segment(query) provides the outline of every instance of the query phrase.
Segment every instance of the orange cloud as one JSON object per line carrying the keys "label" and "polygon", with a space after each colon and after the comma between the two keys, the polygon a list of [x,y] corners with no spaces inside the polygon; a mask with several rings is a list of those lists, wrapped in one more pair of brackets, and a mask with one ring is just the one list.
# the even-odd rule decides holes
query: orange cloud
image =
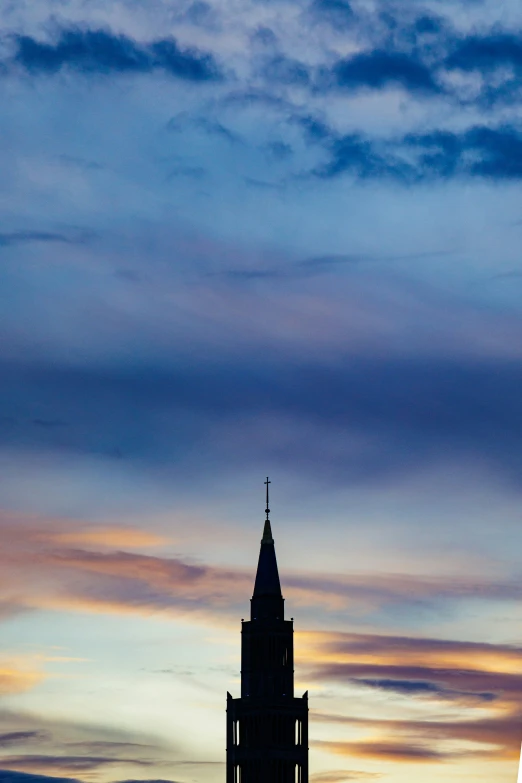
{"label": "orange cloud", "polygon": [[365,719],[316,713],[313,719],[330,723],[340,723],[378,734],[377,738],[364,739],[360,741],[315,741],[319,744],[340,755],[370,758],[405,761],[442,761],[460,756],[485,757],[511,761],[519,758],[522,729],[522,714],[518,711],[502,717],[439,721],[429,720],[397,720]]}
{"label": "orange cloud", "polygon": [[445,761],[452,755],[437,751],[426,745],[413,744],[401,742],[385,741],[369,741],[367,742],[319,742],[313,743],[340,755],[356,757],[381,761],[402,762],[412,762],[416,763],[423,762],[433,763],[439,761]]}
{"label": "orange cloud", "polygon": [[0,663],[0,694],[4,695],[21,693],[32,689],[43,680],[44,676],[41,672],[21,667],[7,663]]}
{"label": "orange cloud", "polygon": [[[445,703],[440,719],[435,718],[432,710],[414,720],[384,719],[314,712],[313,723],[345,725],[350,732],[350,738],[317,742],[324,749],[342,756],[398,763],[413,762],[437,763],[466,757],[485,758],[512,762],[519,757],[522,728],[522,648],[514,645],[497,645],[414,637],[387,636],[379,634],[309,633],[298,634],[298,642],[305,650],[306,679],[313,682],[342,684],[349,688],[368,688],[396,698],[417,699],[417,710],[424,700]],[[463,719],[463,706],[470,718]],[[352,705],[359,702],[351,698]]]}
{"label": "orange cloud", "polygon": [[[522,697],[522,648],[512,645],[481,644],[459,641],[371,634],[323,633],[297,633],[302,678],[318,685],[329,682],[377,690],[388,696],[419,699],[444,700],[445,720],[381,721],[324,714],[313,715],[317,723],[345,724],[363,734],[355,739],[329,740],[323,747],[335,754],[398,763],[410,761],[438,762],[470,753],[509,760],[518,755],[522,730],[517,709]],[[65,520],[12,519],[0,517],[3,593],[9,607],[69,609],[98,612],[169,613],[222,621],[229,616],[237,617],[238,608],[252,588],[252,571],[191,562],[187,559],[129,550],[159,546],[164,539],[124,527],[75,528]],[[522,592],[519,584],[494,585],[460,578],[452,582],[411,576],[358,574],[350,575],[291,574],[284,581],[292,600],[308,606],[369,608],[410,600],[412,594],[426,598],[475,595],[512,599]],[[24,771],[38,768],[75,774],[83,762],[79,757],[11,756],[12,763]],[[32,687],[43,677],[37,671],[5,666],[6,673],[0,672],[0,692],[13,693]],[[452,707],[459,708],[470,704],[470,720],[451,714]],[[113,764],[99,753],[99,766]],[[316,778],[317,783],[344,779],[339,778]]]}
{"label": "orange cloud", "polygon": [[[4,513],[0,518],[0,536],[4,601],[9,613],[26,608],[58,608],[97,611],[149,613],[158,611],[182,614],[190,611],[215,618],[235,615],[252,587],[252,570],[221,567],[191,562],[180,557],[162,557],[133,550],[159,546],[165,540],[154,534],[122,526],[87,527],[67,520],[12,517]],[[408,575],[353,574],[349,576],[289,573],[285,579],[285,592],[295,604],[334,610],[349,607],[351,612],[363,613],[394,602],[407,605],[412,595],[433,601],[470,595],[511,600],[522,596],[522,587],[516,583],[494,584],[463,579],[444,580]],[[335,661],[348,659],[353,654],[359,660],[370,660],[375,651],[347,638],[331,640],[330,652],[323,643],[320,658],[330,654]],[[449,666],[457,663],[455,652],[434,647],[430,654],[440,663],[445,657]],[[396,660],[401,658],[402,652],[398,643]],[[484,648],[484,656],[495,653]]]}
{"label": "orange cloud", "polygon": [[117,527],[100,527],[94,528],[55,532],[49,535],[49,540],[65,545],[86,546],[98,546],[103,548],[116,549],[124,548],[129,549],[157,547],[169,542],[169,538],[135,528]]}
{"label": "orange cloud", "polygon": [[470,668],[470,660],[474,669],[489,671],[519,673],[522,667],[522,647],[514,645],[501,645],[420,637],[405,637],[385,635],[332,632],[301,632],[298,639],[309,655],[320,662],[353,663],[372,665],[406,666],[420,665],[453,668]]}
{"label": "orange cloud", "polygon": [[374,780],[383,776],[379,773],[371,773],[362,771],[348,770],[334,770],[325,772],[312,774],[310,778],[311,783],[346,783],[349,781],[359,781]]}

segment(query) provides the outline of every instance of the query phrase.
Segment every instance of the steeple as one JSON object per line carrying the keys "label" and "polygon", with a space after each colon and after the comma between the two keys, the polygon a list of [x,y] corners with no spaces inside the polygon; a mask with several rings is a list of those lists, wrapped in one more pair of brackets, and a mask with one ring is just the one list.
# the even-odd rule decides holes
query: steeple
{"label": "steeple", "polygon": [[296,699],[294,690],[293,621],[284,619],[284,606],[269,515],[268,488],[270,481],[266,479],[266,515],[251,606],[251,620],[242,622],[241,678],[241,697],[235,699],[227,693],[227,752],[226,783],[308,783],[308,694]]}
{"label": "steeple", "polygon": [[263,533],[251,606],[251,619],[284,619],[284,600],[282,596],[273,536],[269,517],[270,511],[268,486],[270,482],[267,476],[266,485],[266,516]]}

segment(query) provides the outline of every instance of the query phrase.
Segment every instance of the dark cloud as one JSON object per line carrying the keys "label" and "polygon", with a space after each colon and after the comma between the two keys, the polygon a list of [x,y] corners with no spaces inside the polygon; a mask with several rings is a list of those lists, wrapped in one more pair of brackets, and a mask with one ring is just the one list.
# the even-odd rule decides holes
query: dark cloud
{"label": "dark cloud", "polygon": [[219,79],[219,70],[212,55],[192,49],[181,49],[174,38],[161,39],[145,44],[140,43],[122,34],[118,35],[106,30],[98,29],[94,30],[75,28],[61,30],[56,40],[49,42],[41,41],[26,35],[13,36],[16,49],[13,60],[16,64],[33,73],[55,73],[65,68],[86,74],[93,73],[103,74],[118,73],[149,73],[158,69],[182,79],[197,82]]}
{"label": "dark cloud", "polygon": [[0,248],[29,243],[53,243],[76,244],[84,244],[91,235],[87,231],[75,236],[54,232],[25,230],[13,232],[0,233]]}
{"label": "dark cloud", "polygon": [[310,77],[309,70],[305,64],[280,54],[271,58],[263,65],[262,74],[267,81],[281,84],[307,86],[310,82]]}
{"label": "dark cloud", "polygon": [[265,26],[260,26],[251,34],[251,42],[254,44],[259,44],[263,47],[267,47],[274,48],[278,42],[278,38],[274,31],[270,28]]}
{"label": "dark cloud", "polygon": [[445,29],[447,22],[439,16],[430,16],[425,14],[416,19],[414,23],[414,29],[418,35],[435,35]]}
{"label": "dark cloud", "polygon": [[387,51],[383,49],[360,53],[337,62],[331,72],[335,84],[340,88],[353,90],[361,88],[380,89],[391,84],[398,84],[409,92],[430,94],[439,93],[443,90],[436,82],[429,68],[414,55],[401,52]]}
{"label": "dark cloud", "polygon": [[[338,61],[328,68],[319,69],[316,85],[321,91],[326,88],[356,91],[361,89],[381,90],[390,86],[399,86],[415,99],[440,96],[456,107],[470,105],[484,107],[499,103],[511,103],[520,96],[522,85],[522,33],[504,30],[468,35],[458,34],[450,20],[441,16],[407,11],[400,15],[386,11],[379,12],[361,24],[342,0],[317,0],[312,6],[315,18],[326,18],[338,29],[355,26],[358,38],[367,44],[362,51]],[[446,78],[454,70],[480,73],[484,82],[475,88]],[[506,73],[500,75],[499,68],[509,69]]]}
{"label": "dark cloud", "polygon": [[[330,367],[312,360],[287,364],[285,358],[253,361],[239,357],[235,362],[217,358],[212,366],[181,362],[176,370],[112,370],[36,367],[3,364],[0,397],[4,418],[0,423],[0,444],[8,446],[97,454],[112,454],[116,448],[124,457],[147,461],[151,466],[174,460],[179,464],[197,441],[200,454],[205,446],[222,460],[244,460],[250,444],[259,457],[299,463],[302,470],[320,470],[334,479],[360,478],[412,470],[438,460],[478,459],[519,482],[522,463],[522,399],[519,392],[522,382],[522,369],[517,361],[441,358],[379,359],[345,358]],[[265,440],[258,434],[251,443],[231,437],[238,421],[257,420],[264,415],[291,426],[293,436],[283,450],[281,439]],[[368,442],[359,454],[349,445],[340,449],[339,436],[343,433],[350,445],[356,432]],[[303,452],[300,431],[306,440],[312,426],[317,448]],[[214,427],[228,426],[228,440],[216,442]],[[60,422],[60,426],[34,426],[33,421]],[[335,444],[331,450],[328,442],[335,432]]]}
{"label": "dark cloud", "polygon": [[375,680],[422,683],[422,689],[426,683],[438,685],[447,690],[460,691],[467,695],[474,695],[480,698],[486,693],[517,701],[522,701],[522,676],[518,674],[470,669],[445,668],[425,665],[399,665],[383,663],[326,663],[317,667],[311,676],[318,681],[342,681],[350,683],[361,680],[363,685]]}
{"label": "dark cloud", "polygon": [[[0,783],[79,783],[77,779],[51,776],[40,774],[27,773],[5,769],[0,769]],[[0,763],[2,763],[1,758]]]}
{"label": "dark cloud", "polygon": [[323,20],[327,22],[337,29],[344,29],[354,24],[354,19],[355,15],[351,4],[345,0],[314,0],[311,6],[311,12],[316,19]]}
{"label": "dark cloud", "polygon": [[88,755],[82,756],[72,755],[28,754],[26,755],[11,755],[2,757],[1,762],[6,765],[20,768],[24,771],[33,769],[40,770],[62,770],[74,773],[90,772],[110,765],[128,763],[140,766],[152,766],[155,762],[143,759],[129,758],[118,758],[110,756],[95,756]]}
{"label": "dark cloud", "polygon": [[430,179],[463,176],[500,180],[520,179],[522,175],[522,132],[517,128],[506,126],[495,128],[489,128],[485,126],[477,126],[459,134],[447,131],[416,135],[410,134],[404,138],[403,143],[417,154],[417,177]]}
{"label": "dark cloud", "polygon": [[299,126],[305,134],[305,138],[311,142],[322,142],[328,140],[336,139],[336,135],[332,130],[324,121],[311,115],[297,115],[290,118],[290,122]]}
{"label": "dark cloud", "polygon": [[518,72],[522,73],[522,35],[503,32],[497,32],[482,36],[473,35],[462,39],[454,46],[453,50],[446,60],[446,66],[450,68],[456,68],[467,71],[477,70],[484,72],[490,71],[502,66],[511,66]]}
{"label": "dark cloud", "polygon": [[138,780],[134,779],[130,779],[121,781],[117,781],[114,783],[179,783],[179,781],[168,779],[161,779],[158,778],[154,779],[140,779]]}
{"label": "dark cloud", "polygon": [[378,151],[378,144],[371,139],[359,133],[355,133],[336,138],[332,141],[327,142],[326,147],[329,157],[328,162],[315,168],[313,174],[320,178],[329,179],[347,173],[361,179],[385,179],[389,178],[403,180],[409,176],[413,168],[399,162],[392,152],[385,150],[384,154]]}
{"label": "dark cloud", "polygon": [[498,695],[491,693],[479,693],[471,694],[460,691],[455,691],[441,687],[435,683],[426,681],[403,680],[387,679],[371,679],[359,678],[353,680],[354,684],[362,685],[384,691],[413,696],[432,696],[445,699],[453,699],[461,701],[465,697],[472,696],[480,701],[489,702],[496,699]]}
{"label": "dark cloud", "polygon": [[218,23],[218,16],[216,12],[216,8],[203,0],[194,0],[182,16],[182,20],[198,26],[210,28],[215,28]]}
{"label": "dark cloud", "polygon": [[419,134],[407,134],[401,138],[382,141],[360,134],[352,134],[327,140],[324,146],[329,156],[329,161],[314,170],[313,175],[323,178],[332,178],[346,173],[361,179],[387,179],[406,184],[458,178],[477,178],[493,180],[518,180],[522,178],[522,130],[513,126],[502,126],[495,128],[476,126],[460,133],[440,130]]}
{"label": "dark cloud", "polygon": [[[67,778],[48,775],[20,772],[12,770],[0,769],[0,783],[79,783],[78,779],[67,777]],[[130,779],[122,781],[115,781],[115,783],[180,783],[171,779]]]}
{"label": "dark cloud", "polygon": [[0,747],[9,746],[16,744],[24,744],[28,742],[39,742],[48,739],[49,735],[45,732],[41,731],[14,731],[12,732],[4,733],[0,734]]}
{"label": "dark cloud", "polygon": [[395,692],[415,695],[416,694],[439,694],[446,691],[442,688],[438,687],[435,683],[418,681],[383,679],[368,679],[360,678],[353,681],[355,683],[365,685],[372,688],[395,691]]}

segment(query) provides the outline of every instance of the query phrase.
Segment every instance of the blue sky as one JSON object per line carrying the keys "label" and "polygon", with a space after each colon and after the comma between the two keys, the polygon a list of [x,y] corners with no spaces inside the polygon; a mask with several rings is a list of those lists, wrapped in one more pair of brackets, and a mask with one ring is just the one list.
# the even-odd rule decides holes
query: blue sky
{"label": "blue sky", "polygon": [[167,780],[176,783],[215,783],[223,779],[225,693],[239,690],[239,620],[247,612],[262,525],[264,476],[272,476],[274,532],[289,616],[295,616],[299,688],[311,690],[311,781],[515,781],[520,744],[522,408],[522,266],[520,261],[522,153],[522,8],[515,2],[280,0],[91,3],[43,0],[1,6],[0,229],[0,532],[3,552],[0,669],[0,761],[2,783],[45,783],[44,776],[89,781]]}

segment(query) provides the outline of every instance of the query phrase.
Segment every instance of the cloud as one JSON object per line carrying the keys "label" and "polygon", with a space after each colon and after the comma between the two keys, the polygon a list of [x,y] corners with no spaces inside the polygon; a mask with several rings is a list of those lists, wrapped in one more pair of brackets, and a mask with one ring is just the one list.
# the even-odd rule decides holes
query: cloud
{"label": "cloud", "polygon": [[484,693],[470,694],[466,692],[452,690],[441,687],[434,682],[391,679],[381,679],[377,678],[373,679],[358,678],[353,680],[354,684],[366,686],[387,692],[392,692],[407,695],[423,696],[434,697],[438,699],[456,699],[461,701],[470,696],[474,696],[479,700],[488,702],[496,699],[496,694],[492,693]]}
{"label": "cloud", "polygon": [[72,774],[81,773],[88,773],[109,766],[128,764],[144,767],[155,765],[155,761],[136,758],[117,758],[110,756],[84,755],[86,756],[42,754],[27,754],[25,755],[5,755],[0,758],[1,763],[16,770],[25,772],[33,770],[52,773],[61,771]]}
{"label": "cloud", "polygon": [[262,74],[267,81],[280,84],[306,86],[310,83],[310,75],[309,70],[305,64],[294,59],[289,58],[280,54],[271,58],[263,65]]}
{"label": "cloud", "polygon": [[[0,769],[0,783],[79,783],[78,779],[69,777],[65,778],[48,775],[22,772],[13,770]],[[141,779],[129,779],[121,781],[115,781],[115,783],[180,783],[171,779]]]}
{"label": "cloud", "polygon": [[[240,611],[241,596],[248,595],[252,587],[252,573],[244,569],[190,562],[187,558],[144,554],[129,549],[159,545],[161,540],[147,534],[138,535],[119,527],[87,530],[68,520],[10,520],[8,515],[0,524],[0,540],[6,557],[3,570],[4,592],[23,610],[49,609],[121,614],[190,616],[194,622],[225,623]],[[486,694],[497,694],[501,688],[518,693],[522,687],[514,674],[491,675],[486,671],[467,672],[460,678],[452,674],[454,665],[462,666],[467,655],[481,656],[484,662],[520,663],[522,655],[518,648],[384,637],[343,634],[312,638],[309,659],[322,662],[309,676],[321,682],[330,679],[349,682],[359,679],[362,685],[385,688],[384,681],[394,680],[397,690],[406,690],[404,683],[433,683],[431,695],[456,700],[486,700]],[[328,575],[290,572],[285,575],[285,595],[296,606],[327,609],[348,617],[363,611],[369,616],[385,607],[437,606],[463,600],[520,600],[522,588],[516,580],[499,583],[470,578],[430,578],[409,574],[378,574]],[[3,686],[6,692],[19,692],[35,687],[43,677],[39,671],[5,666]],[[425,695],[429,686],[422,684],[416,687]]]}
{"label": "cloud", "polygon": [[323,772],[312,774],[310,778],[311,783],[343,783],[346,781],[359,781],[374,780],[383,776],[379,773],[374,773],[352,770],[333,770],[331,771]]}
{"label": "cloud", "polygon": [[[12,770],[0,769],[0,783],[79,783],[78,779],[67,777],[67,778],[41,774],[29,773]],[[115,783],[179,783],[179,781],[168,779],[159,779],[161,778],[147,779],[141,778],[139,779],[128,779],[121,781],[115,781]]]}
{"label": "cloud", "polygon": [[478,178],[499,181],[515,181],[522,178],[522,132],[518,127],[504,125],[494,128],[483,126],[476,126],[461,132],[435,130],[427,133],[409,133],[401,138],[379,140],[357,133],[327,139],[324,145],[330,160],[314,169],[313,174],[326,180],[346,173],[363,180],[379,179],[408,184],[441,180]]}
{"label": "cloud", "polygon": [[[159,613],[191,617],[195,621],[223,623],[240,612],[241,596],[250,593],[252,576],[248,570],[192,562],[186,558],[145,554],[129,550],[159,545],[162,540],[147,534],[137,535],[120,527],[85,529],[65,520],[18,520],[13,525],[7,516],[0,524],[0,538],[6,558],[3,569],[4,593],[16,603],[18,611],[44,609],[126,613],[149,616]],[[461,666],[467,654],[480,655],[484,661],[515,661],[519,666],[521,655],[518,648],[445,643],[435,640],[417,640],[370,636],[339,635],[315,638],[310,657],[324,662],[309,675],[323,681],[329,678],[351,681],[358,677],[368,687],[377,681],[398,680],[396,689],[405,690],[404,682],[434,682],[432,693],[444,698],[486,700],[486,694],[498,692],[497,680],[489,681],[487,674],[450,680],[450,673],[435,675],[426,666]],[[430,578],[409,574],[378,574],[328,575],[288,572],[285,577],[285,595],[296,606],[307,607],[314,612],[319,607],[350,617],[363,611],[368,615],[390,607],[432,606],[468,600],[520,600],[521,588],[519,582],[489,582],[471,578]],[[0,681],[5,691],[15,693],[35,687],[43,677],[40,671],[5,665]],[[506,674],[501,686],[509,689],[519,681]],[[416,688],[426,696],[427,686],[421,685]],[[389,656],[394,647],[398,651],[396,658]],[[425,668],[417,669],[419,657]],[[383,668],[383,655],[390,665]],[[380,656],[378,666],[374,656]]]}
{"label": "cloud", "polygon": [[[519,710],[506,715],[465,720],[379,720],[338,717],[331,715],[315,715],[315,719],[325,722],[339,722],[369,732],[382,734],[384,740],[344,741],[318,741],[319,745],[341,755],[369,758],[384,758],[397,761],[429,760],[442,762],[459,757],[511,760],[518,758],[520,753],[520,737],[521,715]],[[469,743],[476,745],[470,749]]]}
{"label": "cloud", "polygon": [[28,773],[12,770],[0,769],[0,783],[78,783],[77,779],[51,776],[40,774]]}
{"label": "cloud", "polygon": [[[141,775],[155,767],[154,772],[158,769],[185,763],[183,756],[176,762],[179,751],[175,743],[165,743],[151,735],[149,726],[145,735],[141,725],[136,732],[114,728],[107,723],[97,724],[92,716],[77,723],[71,718],[55,719],[33,712],[17,712],[11,709],[0,711],[0,724],[2,728],[8,726],[14,730],[5,733],[20,735],[16,755],[10,746],[0,747],[0,765],[6,775],[6,769],[20,773],[20,777],[14,776],[13,783],[25,783],[21,773],[33,773],[43,777],[43,783],[48,775],[71,778],[97,779],[99,772],[104,778],[137,772]],[[3,779],[0,773],[0,783],[8,783]],[[42,740],[45,740],[45,747],[42,753]]]}
{"label": "cloud", "polygon": [[[411,761],[442,762],[461,757],[512,759],[519,753],[522,712],[522,679],[520,672],[522,648],[508,645],[494,645],[453,640],[362,634],[323,633],[303,634],[298,642],[306,651],[307,681],[332,682],[348,687],[359,686],[381,689],[396,698],[440,700],[445,706],[438,719],[433,711],[421,717],[408,720],[360,717],[354,711],[350,716],[316,712],[312,719],[319,723],[344,725],[350,728],[350,741],[319,742],[319,746],[341,755],[401,762]],[[394,700],[394,709],[398,712],[401,706]]]}
{"label": "cloud", "polygon": [[344,756],[357,757],[374,760],[383,760],[398,763],[412,762],[416,763],[423,762],[430,763],[446,761],[452,758],[464,755],[474,755],[471,753],[467,754],[438,751],[425,745],[395,742],[377,742],[373,741],[361,742],[349,742],[315,741],[313,744]]}
{"label": "cloud", "polygon": [[514,701],[522,701],[522,676],[517,674],[483,670],[470,668],[459,670],[452,668],[434,668],[427,666],[390,665],[385,663],[369,664],[355,663],[324,663],[311,672],[311,677],[320,681],[357,682],[361,679],[364,686],[369,680],[395,680],[399,683],[410,681],[425,683],[441,684],[446,691],[453,690],[456,700],[462,695],[478,696],[480,699],[484,693],[501,694],[505,701],[508,697]]}
{"label": "cloud", "polygon": [[19,744],[26,744],[28,741],[33,742],[39,742],[46,739],[50,736],[45,732],[37,730],[38,731],[16,731],[4,733],[0,733],[0,748],[3,747]]}
{"label": "cloud", "polygon": [[400,52],[394,52],[383,50],[375,50],[370,52],[363,52],[339,61],[332,67],[331,74],[335,84],[340,88],[353,90],[363,88],[377,90],[389,85],[398,85],[410,92],[418,94],[436,94],[442,92],[442,88],[436,83],[429,68],[414,56]]}
{"label": "cloud", "polygon": [[[238,297],[237,285],[245,286],[243,278],[268,280],[277,267],[238,270],[237,278],[184,301],[186,320],[172,324],[172,329],[183,327],[184,346],[192,346],[191,330],[198,340],[199,323],[209,325],[205,351],[194,345],[191,358],[178,358],[176,367],[80,367],[2,362],[0,442],[4,450],[96,455],[146,464],[152,471],[176,459],[180,470],[190,471],[194,445],[224,469],[244,461],[249,455],[276,460],[278,464],[299,464],[302,471],[321,472],[333,482],[406,474],[429,465],[461,459],[483,465],[511,481],[518,482],[522,445],[515,424],[522,416],[520,353],[522,323],[516,314],[478,308],[382,277],[379,281],[358,271],[362,264],[338,262],[351,274],[347,281],[340,280],[336,291],[307,293],[242,291]],[[34,419],[64,422],[60,427],[34,426]],[[212,364],[197,359],[215,345]],[[248,313],[249,331],[236,327]],[[180,354],[174,337],[169,360]],[[314,262],[312,271],[332,267]],[[317,449],[302,448],[312,438]],[[399,344],[403,355],[394,355]]]}
{"label": "cloud", "polygon": [[65,68],[85,74],[149,73],[159,70],[181,79],[194,82],[201,82],[218,79],[220,75],[218,67],[212,55],[192,49],[182,49],[174,38],[157,39],[144,45],[127,36],[100,29],[67,28],[60,31],[55,41],[45,42],[26,35],[13,35],[15,47],[13,62],[33,74],[53,74]]}
{"label": "cloud", "polygon": [[94,546],[106,548],[126,548],[126,549],[155,547],[166,544],[168,539],[153,533],[135,528],[131,528],[112,526],[114,527],[91,527],[87,529],[65,530],[54,533],[48,531],[48,540],[67,546],[72,545]]}
{"label": "cloud", "polygon": [[86,244],[91,234],[85,232],[76,236],[53,232],[24,230],[25,231],[19,231],[7,233],[0,233],[0,247],[9,247],[23,244],[38,243]]}
{"label": "cloud", "polygon": [[319,20],[326,21],[335,28],[340,29],[345,29],[354,25],[355,19],[355,15],[351,4],[345,0],[313,0],[310,9],[314,17]]}
{"label": "cloud", "polygon": [[522,678],[519,673],[522,656],[522,648],[514,645],[502,645],[432,638],[332,632],[303,637],[309,659],[317,661],[317,667],[312,674],[320,679],[334,679],[359,682],[385,688],[394,687],[408,695],[430,692],[436,695],[440,689],[453,692],[455,698],[468,694],[480,697],[495,695],[506,701],[518,701],[522,692]]}
{"label": "cloud", "polygon": [[522,657],[522,647],[515,645],[453,640],[429,637],[403,636],[336,632],[315,635],[310,641],[317,645],[316,653],[322,656],[332,656],[336,659],[373,663],[386,661],[396,665],[419,664],[438,666],[442,665],[462,669],[472,661],[480,661],[480,668],[494,668],[498,666],[503,670],[518,671]]}
{"label": "cloud", "polygon": [[180,782],[170,779],[166,780],[161,778],[147,779],[142,779],[135,780],[137,779],[129,779],[122,781],[118,781],[115,783],[178,783]]}
{"label": "cloud", "polygon": [[478,70],[485,72],[493,70],[501,66],[512,66],[517,73],[522,73],[522,37],[518,34],[498,31],[483,36],[473,35],[460,39],[448,57],[445,64],[450,68],[456,68],[467,71]]}
{"label": "cloud", "polygon": [[40,683],[43,678],[43,674],[39,671],[34,670],[27,668],[22,668],[19,664],[0,661],[0,695],[15,694],[21,693],[30,690]]}

